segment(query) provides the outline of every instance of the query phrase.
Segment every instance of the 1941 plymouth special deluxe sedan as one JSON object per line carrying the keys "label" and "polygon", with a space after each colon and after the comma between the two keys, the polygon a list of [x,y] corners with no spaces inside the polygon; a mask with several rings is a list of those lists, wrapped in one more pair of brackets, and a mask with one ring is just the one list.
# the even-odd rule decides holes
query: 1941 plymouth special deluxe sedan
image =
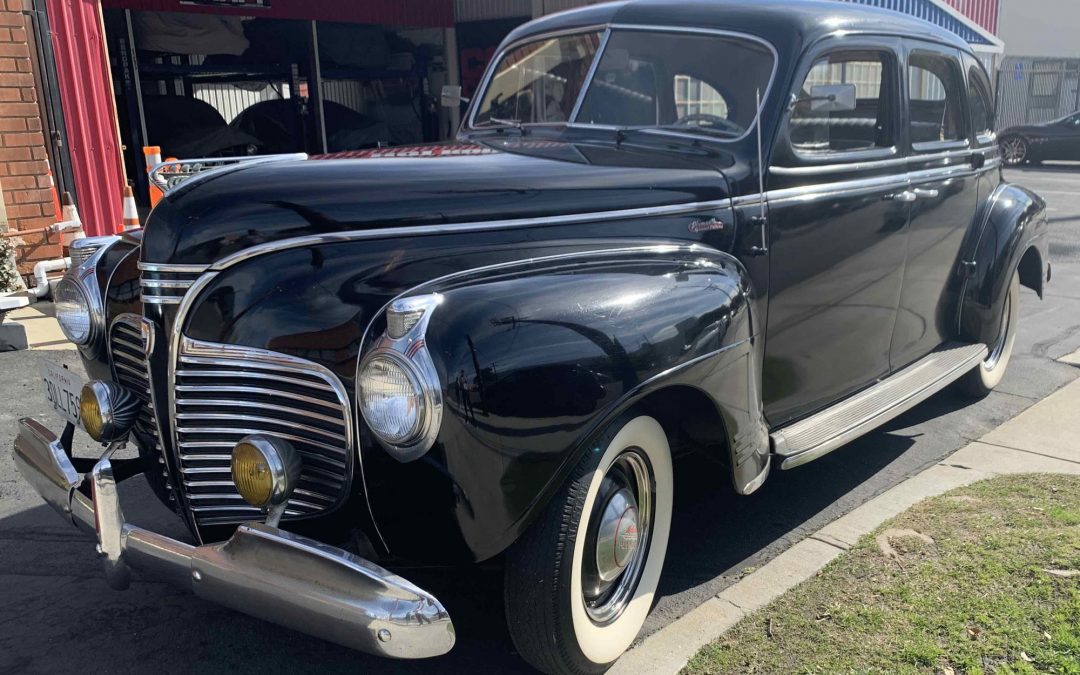
{"label": "1941 plymouth special deluxe sedan", "polygon": [[[859,5],[811,0],[629,0],[548,16],[511,32],[493,60],[452,144],[241,164],[204,173],[172,188],[139,232],[80,243],[80,263],[57,288],[56,316],[81,353],[91,381],[77,389],[70,372],[46,374],[52,396],[71,423],[58,436],[34,419],[22,419],[14,451],[21,473],[66,518],[95,537],[109,583],[123,589],[133,572],[185,584],[203,598],[367,652],[401,658],[431,657],[452,649],[456,631],[441,601],[385,567],[500,562],[505,566],[505,614],[516,649],[531,665],[550,673],[593,673],[605,670],[633,642],[654,600],[673,516],[673,455],[694,451],[717,457],[716,486],[749,495],[776,469],[791,469],[830,452],[952,384],[978,397],[1000,383],[1016,338],[1020,284],[1041,294],[1049,273],[1043,200],[1002,180],[987,73],[962,40],[929,24]],[[194,543],[176,541],[125,520],[116,482],[139,473],[190,528]],[[98,459],[71,458],[75,422],[106,448]],[[139,459],[119,460],[113,453],[125,441],[138,446]]]}

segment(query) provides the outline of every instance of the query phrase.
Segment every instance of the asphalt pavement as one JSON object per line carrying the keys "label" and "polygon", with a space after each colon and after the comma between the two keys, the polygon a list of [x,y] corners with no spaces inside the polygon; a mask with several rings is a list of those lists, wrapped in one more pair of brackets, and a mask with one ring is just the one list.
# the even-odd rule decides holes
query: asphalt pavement
{"label": "asphalt pavement", "polygon": [[[316,669],[321,673],[352,672],[414,673],[529,672],[514,652],[504,626],[500,572],[495,566],[467,571],[407,570],[404,575],[442,598],[454,619],[459,643],[449,655],[424,662],[393,662],[369,657],[223,609],[166,584],[137,580],[127,592],[108,589],[90,543],[49,509],[16,474],[8,450],[18,416],[44,414],[34,352],[0,353],[0,595],[0,672],[53,672],[79,669],[89,672],[222,672],[267,674]],[[1063,165],[1008,172],[1007,178],[1041,193],[1049,204],[1053,279],[1043,300],[1025,288],[1021,295],[1021,325],[1012,361],[1000,389],[975,404],[946,390],[889,425],[817,461],[791,471],[776,471],[758,492],[748,497],[733,496],[722,473],[702,460],[689,458],[677,465],[675,519],[659,598],[642,634],[647,635],[694,608],[830,522],[946,457],[1076,378],[1080,370],[1055,360],[1080,348],[1080,165]],[[170,513],[158,504],[141,480],[121,485],[125,513],[130,520],[180,537],[184,533]],[[72,351],[51,351],[47,357],[76,366],[78,360]]]}

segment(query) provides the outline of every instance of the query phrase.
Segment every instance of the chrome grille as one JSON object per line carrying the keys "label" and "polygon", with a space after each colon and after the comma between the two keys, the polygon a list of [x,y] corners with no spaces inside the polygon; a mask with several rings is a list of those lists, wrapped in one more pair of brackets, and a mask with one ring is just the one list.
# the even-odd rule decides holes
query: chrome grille
{"label": "chrome grille", "polygon": [[101,247],[97,246],[85,246],[80,248],[72,247],[70,249],[71,267],[76,267],[80,266],[94,254]]}
{"label": "chrome grille", "polygon": [[182,337],[179,359],[175,373],[174,394],[174,420],[184,493],[198,524],[231,524],[260,517],[260,510],[247,504],[238,493],[231,478],[230,453],[235,444],[247,434],[263,433],[287,440],[302,454],[303,468],[300,481],[286,509],[286,518],[313,516],[336,507],[348,494],[353,455],[351,404],[339,379],[330,371],[317,364],[283,354],[237,346],[202,342]]}
{"label": "chrome grille", "polygon": [[160,440],[160,435],[153,409],[149,372],[146,356],[151,350],[154,331],[154,326],[141,316],[133,314],[122,314],[113,321],[110,331],[109,350],[115,381],[133,392],[144,402],[135,425],[135,430],[143,435],[153,439],[153,451],[158,460],[163,474],[171,489],[168,472]]}
{"label": "chrome grille", "polygon": [[179,304],[186,292],[208,267],[204,265],[174,265],[139,262],[141,294],[142,301],[146,304]]}
{"label": "chrome grille", "polygon": [[71,242],[69,249],[69,254],[72,267],[79,267],[99,250],[110,245],[120,238],[114,235],[104,235],[106,236],[88,237],[82,237]]}

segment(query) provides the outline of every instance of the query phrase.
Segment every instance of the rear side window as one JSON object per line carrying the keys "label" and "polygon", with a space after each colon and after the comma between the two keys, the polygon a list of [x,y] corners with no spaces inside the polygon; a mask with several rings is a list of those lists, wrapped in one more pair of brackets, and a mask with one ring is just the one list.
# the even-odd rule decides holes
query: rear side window
{"label": "rear side window", "polygon": [[795,93],[795,101],[789,121],[789,137],[794,148],[802,153],[838,153],[892,147],[894,143],[894,110],[895,72],[891,56],[885,52],[863,51],[831,53],[815,62],[801,86]]}
{"label": "rear side window", "polygon": [[977,66],[969,69],[969,98],[973,128],[976,135],[981,137],[992,135],[994,127],[994,111],[989,92],[989,85],[981,70]]}
{"label": "rear side window", "polygon": [[966,138],[966,125],[964,121],[963,94],[964,90],[959,65],[955,59],[938,53],[914,51],[909,57],[908,74],[909,112],[911,143],[917,149],[944,142],[960,141]]}

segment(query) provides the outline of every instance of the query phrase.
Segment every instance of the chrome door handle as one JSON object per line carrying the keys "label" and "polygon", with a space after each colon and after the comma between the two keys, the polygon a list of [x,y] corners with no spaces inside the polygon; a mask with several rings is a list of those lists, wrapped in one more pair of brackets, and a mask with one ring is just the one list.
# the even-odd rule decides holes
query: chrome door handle
{"label": "chrome door handle", "polygon": [[917,188],[913,191],[916,197],[925,198],[935,198],[939,196],[939,189],[925,189]]}
{"label": "chrome door handle", "polygon": [[918,198],[916,192],[905,190],[901,192],[888,194],[883,197],[883,199],[905,203],[913,202]]}

